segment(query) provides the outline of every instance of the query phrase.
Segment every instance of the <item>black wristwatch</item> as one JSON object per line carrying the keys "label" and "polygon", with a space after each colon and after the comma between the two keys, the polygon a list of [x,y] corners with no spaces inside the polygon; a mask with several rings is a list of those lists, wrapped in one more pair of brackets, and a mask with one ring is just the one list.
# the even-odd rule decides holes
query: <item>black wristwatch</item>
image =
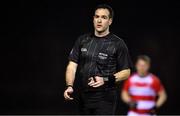
{"label": "black wristwatch", "polygon": [[104,76],[103,78],[105,83],[106,82],[110,82],[114,83],[115,81],[115,76],[113,75],[108,75],[110,76]]}
{"label": "black wristwatch", "polygon": [[109,77],[103,77],[104,82],[108,82],[109,81]]}

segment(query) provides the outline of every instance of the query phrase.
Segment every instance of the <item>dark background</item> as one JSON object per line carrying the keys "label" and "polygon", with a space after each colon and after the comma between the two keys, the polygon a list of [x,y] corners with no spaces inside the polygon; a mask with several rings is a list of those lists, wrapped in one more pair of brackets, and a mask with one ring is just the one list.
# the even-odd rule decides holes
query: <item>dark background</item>
{"label": "dark background", "polygon": [[[178,40],[180,36],[179,19],[180,4],[178,1],[166,0],[134,0],[130,1],[122,0],[84,0],[80,1],[60,0],[39,0],[35,1],[29,0],[20,0],[16,1],[6,1],[5,3],[1,3],[1,25],[2,30],[1,39],[1,73],[2,75],[0,79],[0,114],[77,114],[77,101],[69,102],[65,102],[63,98],[63,93],[65,86],[64,75],[66,66],[68,61],[67,57],[77,37],[82,34],[88,32],[93,31],[92,22],[93,10],[95,6],[101,3],[106,3],[112,6],[115,12],[115,18],[111,29],[115,34],[124,39],[128,47],[133,60],[140,54],[148,54],[152,59],[152,72],[159,76],[167,91],[168,95],[168,100],[164,106],[159,110],[159,114],[180,114],[180,105],[179,81],[180,81],[178,69],[179,57],[179,45]],[[120,101],[117,114],[125,114],[127,110],[127,106]]]}

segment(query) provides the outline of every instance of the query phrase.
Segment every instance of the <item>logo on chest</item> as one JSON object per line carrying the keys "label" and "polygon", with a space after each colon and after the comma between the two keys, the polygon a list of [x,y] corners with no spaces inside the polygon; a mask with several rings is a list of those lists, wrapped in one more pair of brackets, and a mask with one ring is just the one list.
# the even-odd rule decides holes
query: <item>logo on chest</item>
{"label": "logo on chest", "polygon": [[98,58],[104,60],[108,58],[108,54],[104,53],[99,53],[98,56]]}
{"label": "logo on chest", "polygon": [[81,48],[81,52],[87,52],[87,48]]}

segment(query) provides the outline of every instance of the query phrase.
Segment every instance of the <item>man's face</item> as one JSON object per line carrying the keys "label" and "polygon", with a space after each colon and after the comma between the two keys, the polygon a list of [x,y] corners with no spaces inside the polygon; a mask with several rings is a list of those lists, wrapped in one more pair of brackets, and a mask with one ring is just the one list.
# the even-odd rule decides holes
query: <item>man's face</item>
{"label": "man's face", "polygon": [[95,31],[99,32],[100,33],[106,31],[108,29],[112,22],[112,18],[109,18],[109,11],[106,9],[100,8],[102,9],[97,9],[95,12],[94,19],[93,20]]}
{"label": "man's face", "polygon": [[148,73],[150,66],[151,65],[143,60],[139,59],[136,64],[136,69],[139,74],[143,75]]}

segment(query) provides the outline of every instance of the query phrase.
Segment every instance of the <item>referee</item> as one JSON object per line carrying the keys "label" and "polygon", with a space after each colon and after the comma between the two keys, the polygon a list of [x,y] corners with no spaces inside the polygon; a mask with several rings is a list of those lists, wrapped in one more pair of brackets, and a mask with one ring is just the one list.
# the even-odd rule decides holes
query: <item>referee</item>
{"label": "referee", "polygon": [[[81,114],[114,114],[116,106],[117,94],[115,83],[123,80],[127,79],[130,74],[131,61],[128,53],[128,49],[125,44],[123,40],[109,31],[109,27],[112,23],[114,14],[112,8],[109,6],[104,4],[96,7],[95,12],[93,19],[94,29],[94,33],[85,34],[79,37],[76,41],[69,56],[69,62],[66,71],[66,83],[67,87],[64,93],[64,98],[67,100],[73,100],[71,95],[73,92],[73,87],[74,81],[76,76],[81,80],[79,85],[81,89],[80,93],[80,97],[79,101]],[[76,74],[77,71],[77,75]]]}

